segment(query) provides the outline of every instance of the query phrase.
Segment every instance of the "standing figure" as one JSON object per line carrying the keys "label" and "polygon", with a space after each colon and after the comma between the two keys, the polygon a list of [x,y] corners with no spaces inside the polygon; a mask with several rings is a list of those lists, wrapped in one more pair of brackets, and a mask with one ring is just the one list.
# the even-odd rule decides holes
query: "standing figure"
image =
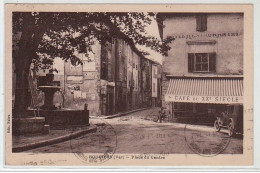
{"label": "standing figure", "polygon": [[164,107],[161,107],[160,111],[159,112],[159,121],[161,124],[162,120],[166,117],[166,112]]}

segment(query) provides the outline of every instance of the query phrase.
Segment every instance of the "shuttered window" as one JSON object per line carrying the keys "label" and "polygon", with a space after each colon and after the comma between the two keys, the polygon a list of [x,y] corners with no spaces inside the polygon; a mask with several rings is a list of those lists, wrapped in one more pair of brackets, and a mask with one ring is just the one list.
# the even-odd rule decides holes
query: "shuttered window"
{"label": "shuttered window", "polygon": [[188,53],[188,72],[216,72],[216,53]]}
{"label": "shuttered window", "polygon": [[209,71],[212,72],[216,72],[216,53],[209,53]]}
{"label": "shuttered window", "polygon": [[107,51],[105,47],[103,45],[101,48],[101,79],[106,80],[107,80],[108,76],[108,62]]}
{"label": "shuttered window", "polygon": [[188,72],[193,72],[194,68],[193,69],[194,65],[194,58],[195,54],[193,53],[189,53],[188,56]]}
{"label": "shuttered window", "polygon": [[196,17],[196,31],[203,32],[203,31],[207,31],[207,15],[205,14],[198,14]]}

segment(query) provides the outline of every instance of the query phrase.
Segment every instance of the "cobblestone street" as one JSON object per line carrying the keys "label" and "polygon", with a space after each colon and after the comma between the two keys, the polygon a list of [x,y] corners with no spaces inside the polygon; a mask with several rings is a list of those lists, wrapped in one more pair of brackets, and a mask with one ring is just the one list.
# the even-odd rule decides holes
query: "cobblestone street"
{"label": "cobblestone street", "polygon": [[72,140],[57,144],[27,151],[28,152],[66,153],[74,152],[93,153],[101,153],[110,149],[115,151],[115,153],[148,153],[161,154],[165,153],[192,154],[239,154],[243,153],[243,141],[242,137],[229,138],[225,132],[220,133],[215,132],[213,127],[207,126],[197,126],[173,123],[168,122],[158,123],[154,122],[153,118],[158,115],[158,108],[155,108],[133,113],[126,116],[110,119],[90,119],[91,124],[96,124],[98,128],[97,132],[88,134]]}

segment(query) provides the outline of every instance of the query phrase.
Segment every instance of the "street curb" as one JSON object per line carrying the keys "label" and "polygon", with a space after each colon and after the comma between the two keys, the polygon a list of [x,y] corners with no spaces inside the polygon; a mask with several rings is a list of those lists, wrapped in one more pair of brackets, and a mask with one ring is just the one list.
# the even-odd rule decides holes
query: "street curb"
{"label": "street curb", "polygon": [[12,152],[20,152],[37,148],[42,147],[59,143],[76,138],[82,135],[93,132],[96,132],[97,128],[96,126],[89,129],[81,130],[80,130],[67,135],[61,136],[53,139],[40,141],[38,142],[28,144],[20,146],[14,147],[12,148]]}
{"label": "street curb", "polygon": [[210,126],[200,125],[189,124],[179,123],[173,123],[175,127],[184,128],[195,130],[206,131],[215,131],[215,130],[214,128]]}
{"label": "street curb", "polygon": [[148,108],[144,108],[130,111],[116,114],[114,115],[101,117],[104,119],[111,119],[124,116],[128,115],[128,114],[136,112],[141,111],[152,108],[154,107],[150,107]]}
{"label": "street curb", "polygon": [[171,122],[163,122],[159,124],[164,124],[171,125],[173,127],[177,128],[190,129],[194,130],[207,131],[215,131],[214,127],[213,126],[199,125],[194,124],[190,124]]}

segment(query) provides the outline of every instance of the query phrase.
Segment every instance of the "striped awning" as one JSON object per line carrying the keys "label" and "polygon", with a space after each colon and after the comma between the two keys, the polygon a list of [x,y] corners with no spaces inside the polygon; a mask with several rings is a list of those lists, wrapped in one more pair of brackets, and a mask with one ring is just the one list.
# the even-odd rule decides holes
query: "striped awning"
{"label": "striped awning", "polygon": [[171,79],[165,97],[165,101],[173,102],[177,102],[200,103],[214,103],[220,104],[243,103],[243,78],[209,78],[211,79],[205,78],[177,78],[175,79]]}

